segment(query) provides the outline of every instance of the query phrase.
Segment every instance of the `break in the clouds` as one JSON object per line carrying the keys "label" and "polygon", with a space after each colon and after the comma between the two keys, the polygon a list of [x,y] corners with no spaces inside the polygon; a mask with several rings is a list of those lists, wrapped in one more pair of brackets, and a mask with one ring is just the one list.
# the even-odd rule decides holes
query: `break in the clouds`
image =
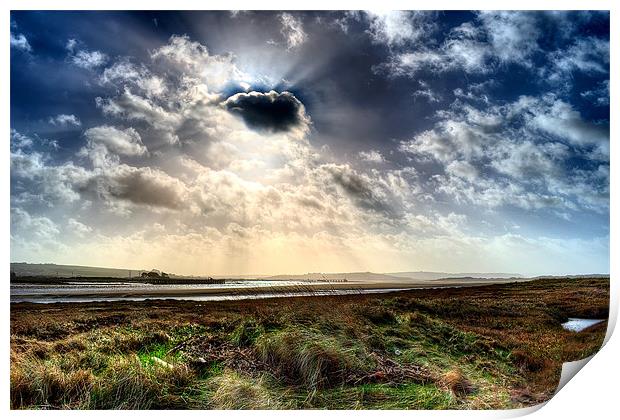
{"label": "break in the clouds", "polygon": [[13,261],[72,263],[137,268],[155,268],[183,274],[303,273],[313,271],[496,271],[535,274],[609,272],[609,13],[597,12],[241,12],[96,12],[23,12],[11,14],[11,257]]}

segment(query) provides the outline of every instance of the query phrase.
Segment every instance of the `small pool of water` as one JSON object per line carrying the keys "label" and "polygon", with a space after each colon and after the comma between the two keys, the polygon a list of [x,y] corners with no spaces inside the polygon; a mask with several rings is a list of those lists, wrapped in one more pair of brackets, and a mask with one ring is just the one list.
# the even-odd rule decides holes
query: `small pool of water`
{"label": "small pool of water", "polygon": [[590,319],[572,318],[568,318],[570,319],[561,326],[568,331],[577,332],[583,331],[585,329],[604,321],[603,319]]}

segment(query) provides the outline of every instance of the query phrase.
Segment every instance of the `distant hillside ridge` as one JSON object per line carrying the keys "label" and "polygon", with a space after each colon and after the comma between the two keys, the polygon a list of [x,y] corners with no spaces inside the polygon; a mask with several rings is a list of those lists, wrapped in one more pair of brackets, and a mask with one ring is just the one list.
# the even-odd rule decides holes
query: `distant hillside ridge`
{"label": "distant hillside ridge", "polygon": [[20,263],[11,263],[11,269],[18,277],[23,276],[60,277],[99,277],[122,278],[129,278],[131,272],[131,277],[139,277],[142,272],[151,270],[109,268],[72,265],[61,265],[48,263],[42,264]]}
{"label": "distant hillside ridge", "polygon": [[329,281],[346,279],[348,281],[364,281],[387,282],[402,282],[408,280],[394,276],[379,273],[365,272],[348,272],[344,273],[310,273],[299,275],[278,275],[264,278],[267,280],[312,280],[316,281],[325,280]]}
{"label": "distant hillside ridge", "polygon": [[414,280],[436,280],[448,278],[465,278],[488,279],[517,278],[523,278],[522,274],[514,273],[459,273],[437,272],[416,271],[414,272],[402,272],[384,273],[387,275],[394,277],[406,278]]}
{"label": "distant hillside ridge", "polygon": [[[284,280],[339,281],[344,280],[351,281],[388,282],[400,283],[410,281],[427,281],[451,278],[497,279],[512,278],[522,278],[522,275],[513,273],[459,273],[414,271],[416,272],[377,273],[373,272],[309,273],[299,275],[285,274],[270,276],[261,275],[257,276],[213,276],[217,278],[259,278],[265,280]],[[22,276],[59,277],[67,278],[74,277],[90,277],[129,278],[131,272],[131,277],[139,277],[142,272],[149,272],[153,269],[110,268],[74,265],[65,265],[49,263],[38,264],[15,262],[11,264],[11,269],[18,277]],[[179,278],[191,277],[199,278],[204,276],[185,276],[170,274],[170,277]]]}

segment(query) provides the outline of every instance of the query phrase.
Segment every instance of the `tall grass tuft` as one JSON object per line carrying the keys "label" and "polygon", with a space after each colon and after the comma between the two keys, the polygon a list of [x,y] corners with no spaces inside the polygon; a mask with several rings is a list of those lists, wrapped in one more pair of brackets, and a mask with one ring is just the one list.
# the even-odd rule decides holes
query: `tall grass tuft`
{"label": "tall grass tuft", "polygon": [[364,348],[358,345],[350,345],[345,347],[338,339],[315,331],[302,329],[286,329],[280,331],[260,336],[256,342],[255,346],[260,359],[273,370],[275,374],[290,383],[304,386],[309,389],[314,389],[343,384],[349,375],[359,372],[367,371],[372,363]]}
{"label": "tall grass tuft", "polygon": [[46,363],[32,357],[25,357],[20,360],[19,367],[13,367],[10,374],[11,388],[11,408],[18,408],[30,407],[37,408],[80,408],[87,402],[94,383],[94,377],[90,371],[81,369],[65,372],[58,366],[50,363]]}
{"label": "tall grass tuft", "polygon": [[210,397],[209,404],[216,409],[276,409],[281,408],[280,402],[269,391],[263,377],[256,379],[241,375],[234,371],[230,370],[225,370],[223,374],[214,378],[211,383],[214,390]]}

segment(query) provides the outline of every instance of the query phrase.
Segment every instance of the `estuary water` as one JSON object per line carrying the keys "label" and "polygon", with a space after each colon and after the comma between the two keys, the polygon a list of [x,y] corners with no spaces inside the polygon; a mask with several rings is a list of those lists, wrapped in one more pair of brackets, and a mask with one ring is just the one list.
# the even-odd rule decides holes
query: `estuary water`
{"label": "estuary water", "polygon": [[367,293],[382,293],[405,290],[411,288],[384,288],[362,289],[358,286],[353,285],[349,288],[330,288],[331,284],[327,282],[279,281],[262,281],[241,280],[237,281],[228,281],[224,284],[161,285],[125,282],[72,282],[65,284],[42,285],[38,284],[11,284],[11,303],[21,302],[44,303],[118,301],[142,301],[152,299],[162,299],[204,301],[216,301],[288,297],[344,295]]}

